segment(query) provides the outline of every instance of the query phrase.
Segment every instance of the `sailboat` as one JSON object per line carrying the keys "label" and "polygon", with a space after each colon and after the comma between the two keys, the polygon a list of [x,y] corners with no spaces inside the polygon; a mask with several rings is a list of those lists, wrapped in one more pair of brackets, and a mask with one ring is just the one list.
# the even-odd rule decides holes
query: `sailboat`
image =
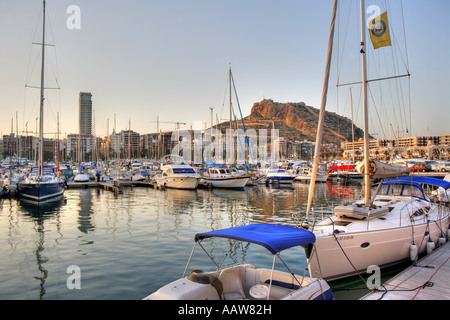
{"label": "sailboat", "polygon": [[43,2],[43,19],[42,50],[41,77],[40,92],[39,136],[38,147],[38,164],[37,171],[32,172],[27,178],[19,183],[19,196],[36,201],[41,201],[63,195],[65,187],[64,181],[57,177],[53,171],[44,170],[43,153],[44,131],[43,133],[44,125],[44,73],[45,51],[45,9],[46,3],[45,0]]}
{"label": "sailboat", "polygon": [[[450,190],[450,183],[436,178],[405,176],[380,182],[372,196],[371,183],[374,172],[369,157],[368,115],[365,22],[365,1],[361,0],[361,43],[364,120],[364,164],[363,168],[364,180],[363,190],[364,198],[349,205],[335,207],[333,215],[313,225],[310,229],[316,236],[316,241],[307,248],[306,254],[311,277],[318,277],[330,281],[356,275],[366,271],[369,266],[385,267],[409,260],[416,261],[419,255],[444,240],[449,226],[449,207],[426,194],[429,185],[435,189],[439,187],[445,190]],[[315,153],[313,175],[317,172],[321,141],[321,133],[323,126],[323,115],[326,103],[327,86],[337,4],[335,0],[328,52],[327,64]],[[305,219],[308,219],[314,187],[314,178],[311,183],[307,210]]]}

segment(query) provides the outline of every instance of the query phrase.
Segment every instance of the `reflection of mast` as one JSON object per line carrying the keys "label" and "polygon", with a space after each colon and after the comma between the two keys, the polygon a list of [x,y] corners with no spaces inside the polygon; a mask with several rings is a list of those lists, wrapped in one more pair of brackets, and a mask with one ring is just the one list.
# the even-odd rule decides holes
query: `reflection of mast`
{"label": "reflection of mast", "polygon": [[39,299],[43,299],[46,293],[45,284],[49,274],[49,271],[44,267],[48,259],[42,254],[45,249],[45,232],[50,231],[45,229],[44,225],[45,219],[52,219],[56,216],[56,229],[61,239],[62,237],[61,230],[60,209],[64,202],[63,195],[41,202],[37,207],[34,201],[24,198],[20,198],[20,211],[28,214],[35,225],[34,229],[39,237],[35,240],[36,248],[34,252],[36,259],[37,268],[41,276],[35,276],[34,279],[39,281]]}
{"label": "reflection of mast", "polygon": [[91,221],[92,218],[91,215],[93,212],[92,208],[93,206],[92,195],[90,191],[86,189],[86,193],[80,193],[79,211],[78,222],[79,223],[78,230],[84,233],[89,234],[87,233],[94,230],[94,226]]}
{"label": "reflection of mast", "polygon": [[44,251],[44,219],[39,215],[37,219],[37,224],[38,236],[39,236],[35,253],[36,257],[37,266],[39,271],[42,275],[41,277],[34,277],[35,279],[40,281],[39,288],[40,286],[39,295],[39,299],[42,300],[46,292],[45,287],[45,282],[48,277],[48,270],[44,269],[44,264],[48,261],[45,257],[41,255],[41,252]]}

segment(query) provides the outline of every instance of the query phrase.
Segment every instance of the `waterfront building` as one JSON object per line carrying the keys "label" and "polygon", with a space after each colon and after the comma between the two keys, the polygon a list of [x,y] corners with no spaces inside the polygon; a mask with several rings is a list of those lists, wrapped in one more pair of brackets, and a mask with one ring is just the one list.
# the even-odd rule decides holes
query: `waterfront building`
{"label": "waterfront building", "polygon": [[[450,160],[450,133],[449,135],[433,136],[425,137],[423,136],[399,138],[394,140],[371,140],[369,143],[369,149],[372,157],[388,160],[396,156],[409,157],[424,157],[429,159],[442,160]],[[358,141],[352,142],[344,142],[340,145],[343,150],[343,157],[351,159],[354,152],[357,159],[361,157],[364,143],[362,139]]]}
{"label": "waterfront building", "polygon": [[9,134],[10,135],[3,135],[2,146],[2,152],[3,156],[8,156],[11,154],[13,155],[18,153],[19,142],[19,138],[15,136],[14,132]]}
{"label": "waterfront building", "polygon": [[140,156],[140,137],[139,133],[137,133],[131,130],[124,130],[120,132],[120,136],[123,155],[123,158],[131,159],[136,158]]}
{"label": "waterfront building", "polygon": [[67,137],[67,157],[72,160],[79,162],[90,160],[84,158],[93,151],[93,142],[92,135],[69,134]]}
{"label": "waterfront building", "polygon": [[79,135],[92,135],[92,94],[87,92],[80,92],[79,97]]}

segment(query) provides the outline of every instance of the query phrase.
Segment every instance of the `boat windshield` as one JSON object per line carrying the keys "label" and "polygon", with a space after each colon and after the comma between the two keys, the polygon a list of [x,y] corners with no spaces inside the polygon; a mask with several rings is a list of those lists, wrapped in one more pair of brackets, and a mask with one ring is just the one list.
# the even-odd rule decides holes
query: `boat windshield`
{"label": "boat windshield", "polygon": [[395,196],[403,196],[414,197],[425,198],[424,194],[422,189],[417,186],[413,184],[383,184],[378,193],[378,195]]}
{"label": "boat windshield", "polygon": [[173,173],[176,174],[194,174],[196,173],[194,169],[192,168],[173,168]]}

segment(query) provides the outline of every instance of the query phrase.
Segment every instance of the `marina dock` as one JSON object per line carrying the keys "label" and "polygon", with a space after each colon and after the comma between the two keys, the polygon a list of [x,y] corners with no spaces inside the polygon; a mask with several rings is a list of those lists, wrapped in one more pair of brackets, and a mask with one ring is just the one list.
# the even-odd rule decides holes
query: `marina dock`
{"label": "marina dock", "polygon": [[364,296],[359,300],[447,300],[450,295],[450,246],[448,242],[439,247],[429,254],[420,259],[416,264],[409,267],[388,281],[383,285],[387,291],[380,291],[372,292]]}
{"label": "marina dock", "polygon": [[67,184],[67,188],[69,189],[92,188],[98,188],[96,187],[102,188],[106,190],[110,190],[114,191],[117,188],[121,188],[125,186],[136,186],[151,187],[155,187],[154,183],[150,181],[122,181],[116,184],[112,181],[106,182],[102,182],[90,181],[88,182],[68,182]]}

